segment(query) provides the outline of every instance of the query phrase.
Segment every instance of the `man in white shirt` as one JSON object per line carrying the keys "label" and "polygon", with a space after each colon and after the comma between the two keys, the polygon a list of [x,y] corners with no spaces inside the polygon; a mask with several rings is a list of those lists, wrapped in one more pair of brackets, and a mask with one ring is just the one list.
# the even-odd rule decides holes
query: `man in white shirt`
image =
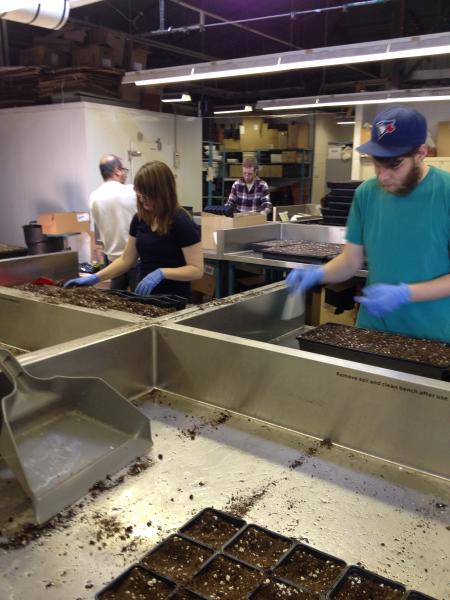
{"label": "man in white shirt", "polygon": [[[100,161],[99,168],[104,181],[101,186],[90,194],[91,222],[96,227],[100,239],[103,244],[106,263],[112,262],[122,254],[128,238],[130,222],[137,211],[136,196],[133,186],[125,184],[129,172],[123,165],[121,159],[113,154],[103,155]],[[125,290],[129,288],[133,291],[137,283],[137,267],[134,268],[117,278],[111,280],[111,289]]]}

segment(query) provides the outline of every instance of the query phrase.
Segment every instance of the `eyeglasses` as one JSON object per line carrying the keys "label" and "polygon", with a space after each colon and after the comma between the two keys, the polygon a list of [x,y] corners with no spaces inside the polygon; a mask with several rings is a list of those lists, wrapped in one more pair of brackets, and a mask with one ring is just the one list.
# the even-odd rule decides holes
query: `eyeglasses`
{"label": "eyeglasses", "polygon": [[126,173],[130,172],[129,171],[129,169],[122,166],[120,167],[122,171],[124,171]]}

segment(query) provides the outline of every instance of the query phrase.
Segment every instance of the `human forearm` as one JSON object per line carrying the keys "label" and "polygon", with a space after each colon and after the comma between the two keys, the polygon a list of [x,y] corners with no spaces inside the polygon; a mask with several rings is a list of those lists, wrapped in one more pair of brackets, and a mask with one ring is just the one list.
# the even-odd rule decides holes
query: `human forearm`
{"label": "human forearm", "polygon": [[327,263],[323,268],[324,273],[322,283],[336,283],[348,280],[352,277],[362,268],[363,262],[363,252],[361,247],[354,245],[346,245],[343,252],[338,256]]}
{"label": "human forearm", "polygon": [[98,272],[97,271],[97,275],[100,281],[104,281],[112,279],[117,277],[127,272],[134,266],[134,262],[130,259],[126,259],[121,255],[106,267]]}
{"label": "human forearm", "polygon": [[411,294],[411,302],[417,302],[435,300],[449,296],[450,296],[450,274],[447,274],[436,279],[414,284],[408,284]]}
{"label": "human forearm", "polygon": [[160,268],[163,274],[165,279],[177,281],[191,281],[199,279],[203,276],[203,265],[186,265],[181,267],[173,268]]}

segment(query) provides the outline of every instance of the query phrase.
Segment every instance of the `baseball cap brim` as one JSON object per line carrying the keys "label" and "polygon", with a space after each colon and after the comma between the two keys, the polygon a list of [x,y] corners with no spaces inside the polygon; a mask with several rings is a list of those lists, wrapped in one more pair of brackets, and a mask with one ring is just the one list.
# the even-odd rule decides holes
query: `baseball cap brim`
{"label": "baseball cap brim", "polygon": [[357,151],[371,156],[386,158],[393,158],[401,156],[411,151],[415,146],[408,145],[406,146],[396,146],[386,147],[380,144],[373,141],[368,142],[363,144],[356,148]]}

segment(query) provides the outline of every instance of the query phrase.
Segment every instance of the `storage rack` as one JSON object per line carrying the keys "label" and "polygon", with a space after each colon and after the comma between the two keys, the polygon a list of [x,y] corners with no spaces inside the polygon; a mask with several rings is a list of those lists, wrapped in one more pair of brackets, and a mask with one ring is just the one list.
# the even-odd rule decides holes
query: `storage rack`
{"label": "storage rack", "polygon": [[[277,205],[296,203],[306,203],[310,201],[312,170],[312,150],[304,148],[284,148],[282,149],[260,149],[252,152],[240,150],[224,151],[223,156],[222,196],[224,200],[228,197],[233,182],[240,177],[240,173],[235,172],[230,168],[236,166],[241,167],[245,155],[253,155],[259,166],[259,176],[266,181],[271,189],[271,196],[272,204]],[[283,194],[274,192],[272,188],[290,188],[297,183],[299,187],[299,202],[293,202],[287,191]],[[235,159],[235,163],[228,163],[227,159]]]}
{"label": "storage rack", "polygon": [[221,204],[223,198],[222,189],[223,157],[221,153],[221,144],[211,141],[202,141],[202,206],[214,204]]}

